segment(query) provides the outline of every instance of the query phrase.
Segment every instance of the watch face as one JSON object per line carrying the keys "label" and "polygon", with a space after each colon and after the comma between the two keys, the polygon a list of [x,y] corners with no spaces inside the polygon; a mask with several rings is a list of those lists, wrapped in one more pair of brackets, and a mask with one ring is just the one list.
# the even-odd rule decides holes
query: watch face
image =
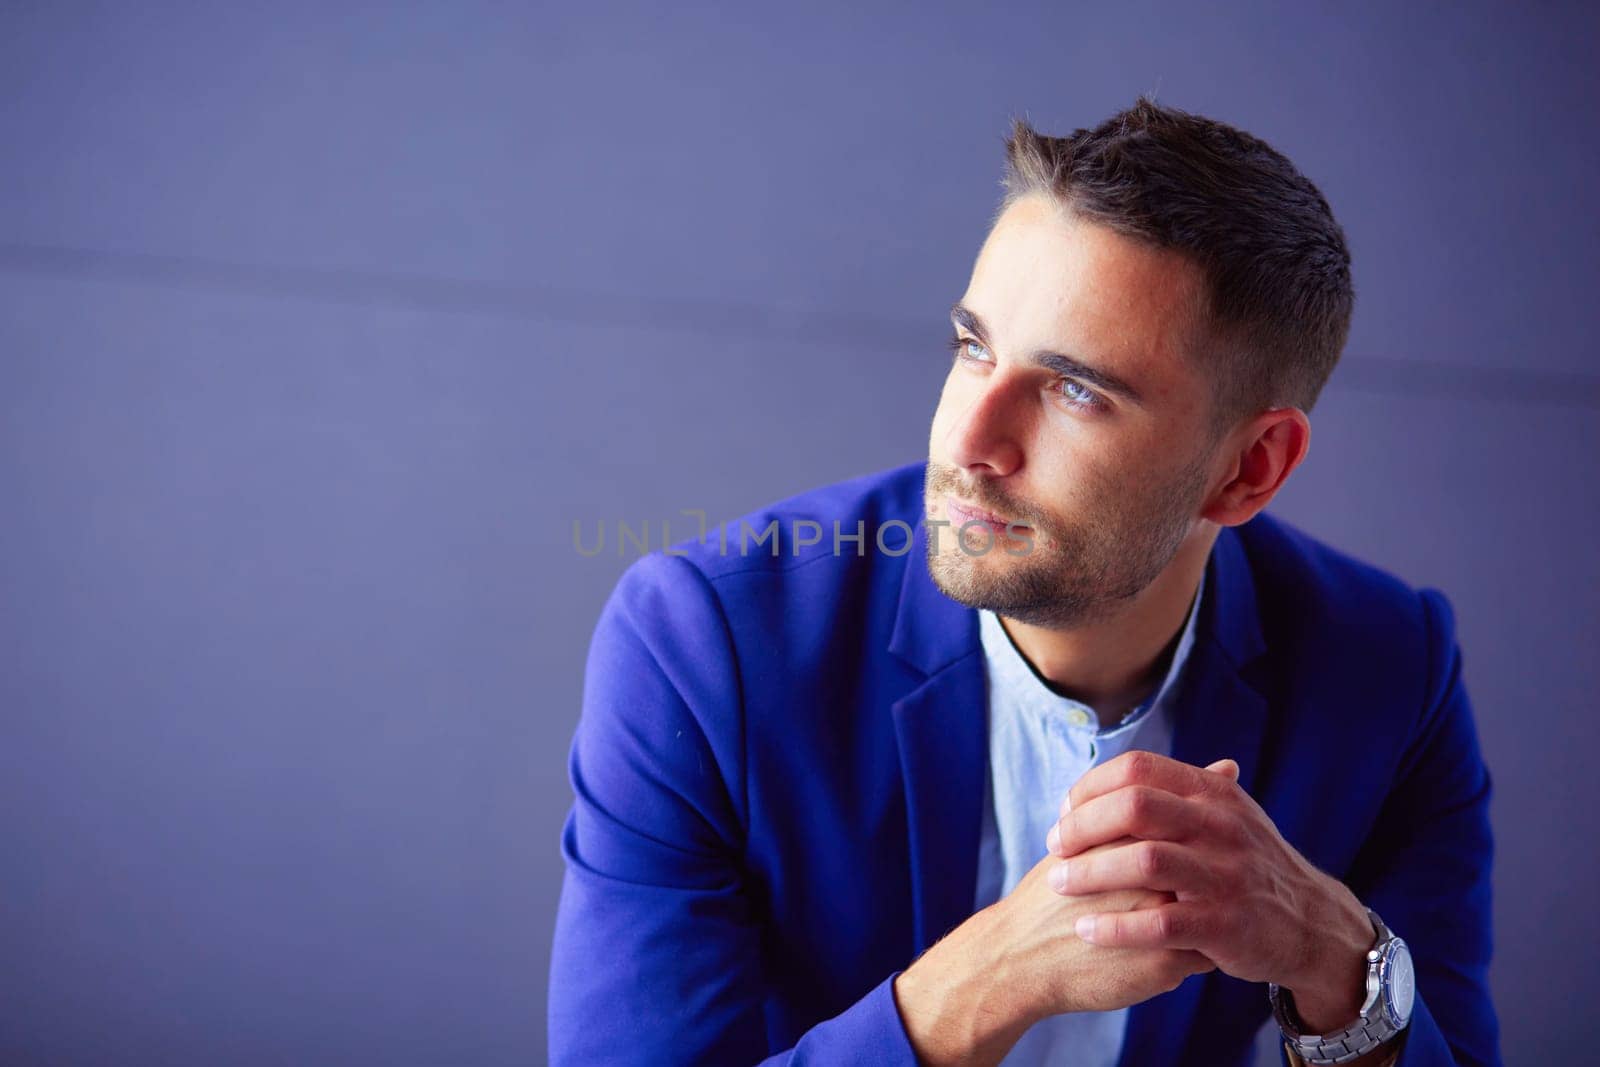
{"label": "watch face", "polygon": [[1403,941],[1397,939],[1391,946],[1385,969],[1384,984],[1384,998],[1397,1026],[1405,1026],[1412,1012],[1415,996],[1414,972],[1412,960],[1409,950]]}

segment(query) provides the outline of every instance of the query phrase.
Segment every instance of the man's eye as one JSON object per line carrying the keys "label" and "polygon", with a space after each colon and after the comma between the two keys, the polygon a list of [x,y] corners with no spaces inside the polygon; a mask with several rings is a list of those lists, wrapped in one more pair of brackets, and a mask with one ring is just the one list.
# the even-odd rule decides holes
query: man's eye
{"label": "man's eye", "polygon": [[1064,378],[1061,387],[1064,398],[1071,403],[1087,407],[1095,406],[1098,401],[1097,393],[1073,379]]}
{"label": "man's eye", "polygon": [[950,339],[949,346],[957,357],[974,362],[989,362],[988,355],[982,344],[970,338],[955,336]]}
{"label": "man's eye", "polygon": [[[1061,398],[1070,407],[1087,411],[1097,411],[1106,406],[1098,393],[1074,379],[1063,377],[1052,388],[1058,390]],[[992,358],[982,343],[971,338],[952,335],[947,345],[957,359],[987,365],[992,363]]]}

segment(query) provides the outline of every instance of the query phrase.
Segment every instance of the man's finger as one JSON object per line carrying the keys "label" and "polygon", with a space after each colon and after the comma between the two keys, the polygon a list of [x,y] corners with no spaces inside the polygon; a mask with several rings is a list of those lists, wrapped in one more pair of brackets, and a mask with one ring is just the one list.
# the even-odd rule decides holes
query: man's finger
{"label": "man's finger", "polygon": [[1047,883],[1056,892],[1064,895],[1085,896],[1096,893],[1140,888],[1168,892],[1207,892],[1215,889],[1215,878],[1197,850],[1173,842],[1141,840],[1090,854],[1077,856],[1051,867],[1046,876]]}
{"label": "man's finger", "polygon": [[1110,912],[1080,916],[1075,922],[1075,932],[1083,941],[1106,947],[1189,949],[1203,950],[1209,941],[1203,905],[1180,901],[1124,912]]}
{"label": "man's finger", "polygon": [[[1208,765],[1205,770],[1224,775],[1237,783],[1239,775],[1239,764],[1231,758],[1224,758]],[[1069,789],[1058,807],[1058,818],[1064,818],[1071,809],[1071,793]]]}
{"label": "man's finger", "polygon": [[[1183,796],[1203,795],[1217,792],[1219,785],[1226,785],[1236,780],[1237,774],[1227,775],[1189,764],[1150,751],[1135,749],[1121,755],[1084,773],[1068,792],[1061,805],[1063,812],[1078,808],[1094,797],[1131,785],[1147,785]],[[1228,763],[1237,768],[1237,764],[1230,759]]]}
{"label": "man's finger", "polygon": [[1192,800],[1152,786],[1135,785],[1093,798],[1064,816],[1050,829],[1045,845],[1051,854],[1066,858],[1093,847],[1123,837],[1176,841],[1186,840],[1200,831],[1203,825],[1203,813]]}

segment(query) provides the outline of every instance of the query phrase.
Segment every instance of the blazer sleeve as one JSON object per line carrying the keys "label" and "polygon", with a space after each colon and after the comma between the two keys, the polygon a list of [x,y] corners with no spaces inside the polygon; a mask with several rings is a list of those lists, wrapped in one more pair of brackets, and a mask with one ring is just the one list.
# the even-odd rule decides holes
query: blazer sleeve
{"label": "blazer sleeve", "polygon": [[894,1001],[891,974],[840,1015],[811,1027],[793,1047],[773,1053],[766,1032],[762,902],[752,891],[742,864],[746,826],[741,682],[729,628],[716,594],[698,567],[682,557],[656,553],[629,566],[603,609],[590,646],[580,715],[567,762],[574,799],[560,838],[565,870],[556,917],[549,982],[549,1053],[552,1064],[635,1064],[872,1063],[916,1065]]}
{"label": "blazer sleeve", "polygon": [[1489,816],[1492,780],[1481,753],[1471,704],[1462,680],[1462,654],[1456,636],[1453,609],[1444,594],[1433,588],[1419,591],[1425,624],[1428,666],[1425,702],[1402,756],[1391,792],[1382,806],[1376,827],[1353,865],[1347,883],[1409,946],[1415,964],[1417,997],[1410,1022],[1400,1041],[1396,1067],[1433,1067],[1501,1064],[1498,1023],[1487,980],[1492,950],[1491,873],[1494,849]]}

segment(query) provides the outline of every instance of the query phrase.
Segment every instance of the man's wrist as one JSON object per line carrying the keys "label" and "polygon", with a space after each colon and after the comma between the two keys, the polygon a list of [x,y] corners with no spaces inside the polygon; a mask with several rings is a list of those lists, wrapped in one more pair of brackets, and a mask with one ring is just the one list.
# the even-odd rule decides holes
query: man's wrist
{"label": "man's wrist", "polygon": [[[1329,878],[1330,893],[1324,906],[1315,910],[1321,920],[1305,954],[1305,963],[1295,984],[1280,983],[1281,992],[1288,994],[1284,1008],[1301,1034],[1324,1036],[1337,1033],[1361,1021],[1361,1010],[1367,999],[1368,954],[1378,937],[1374,920],[1360,900],[1345,885]],[[1390,1067],[1399,1056],[1407,1030],[1403,1028],[1356,1059],[1347,1061],[1347,1067]],[[1300,1067],[1307,1062],[1293,1048],[1293,1042],[1284,1041],[1290,1064]]]}
{"label": "man's wrist", "polygon": [[1022,984],[1012,981],[1004,954],[995,950],[1000,942],[993,929],[996,920],[992,907],[979,912],[938,941],[896,978],[892,985],[897,1010],[920,1064],[936,1067],[946,1064],[997,1065],[1035,1020]]}
{"label": "man's wrist", "polygon": [[1278,983],[1291,992],[1295,1013],[1308,1034],[1325,1034],[1340,1030],[1356,1021],[1366,997],[1366,954],[1372,947],[1375,937],[1373,926],[1364,906],[1347,887],[1335,882],[1329,908],[1325,909],[1308,946],[1301,972],[1293,980]]}

